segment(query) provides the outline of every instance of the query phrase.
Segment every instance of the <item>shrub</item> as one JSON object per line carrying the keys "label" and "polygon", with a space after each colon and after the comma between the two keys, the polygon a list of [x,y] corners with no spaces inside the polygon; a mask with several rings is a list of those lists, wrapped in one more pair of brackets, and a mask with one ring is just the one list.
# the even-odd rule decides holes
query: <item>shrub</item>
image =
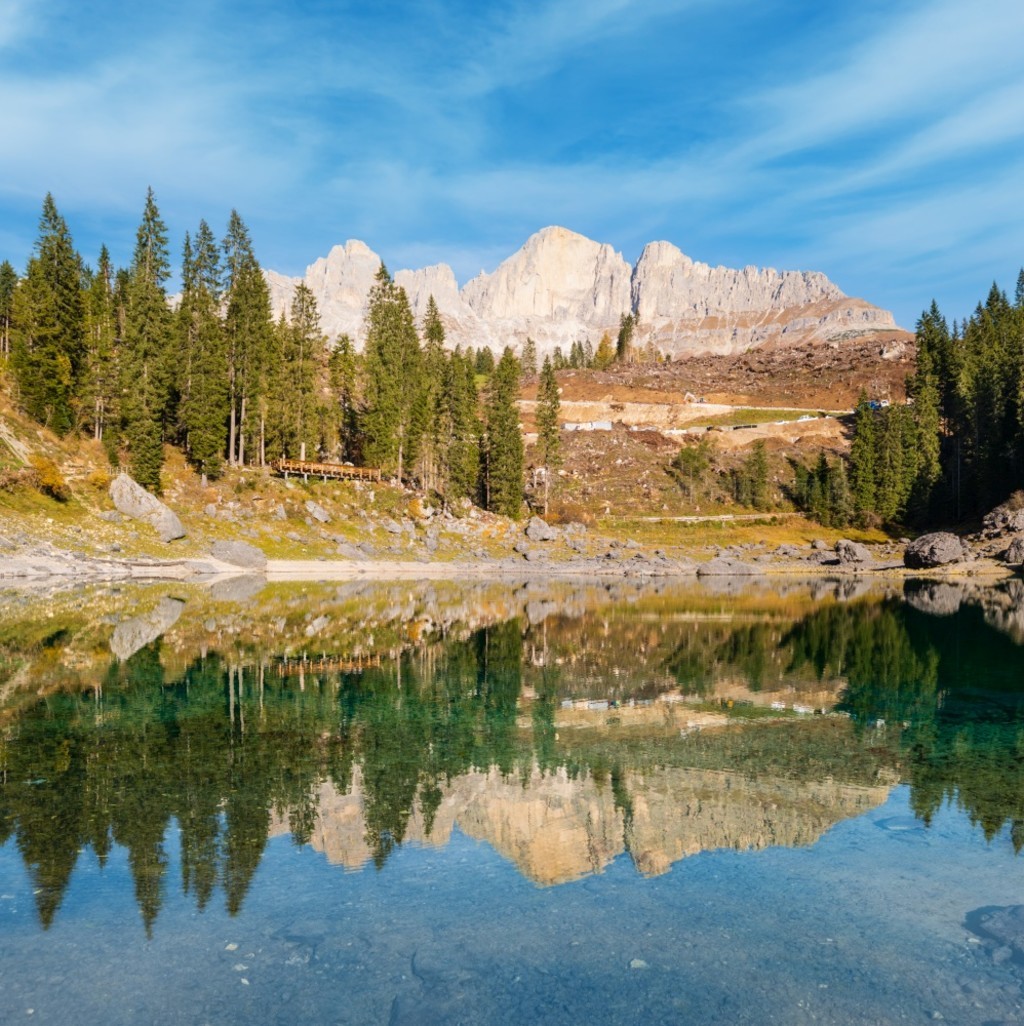
{"label": "shrub", "polygon": [[54,461],[46,457],[38,455],[32,455],[29,461],[35,477],[35,486],[41,493],[61,502],[66,501],[72,496],[68,485]]}

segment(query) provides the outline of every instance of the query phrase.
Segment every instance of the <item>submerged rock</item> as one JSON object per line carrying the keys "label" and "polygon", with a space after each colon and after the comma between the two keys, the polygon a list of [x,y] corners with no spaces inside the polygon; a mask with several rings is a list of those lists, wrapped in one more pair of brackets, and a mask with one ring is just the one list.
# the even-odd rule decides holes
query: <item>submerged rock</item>
{"label": "submerged rock", "polygon": [[755,576],[761,574],[761,569],[738,559],[726,556],[719,556],[706,563],[697,566],[696,570],[697,576]]}
{"label": "submerged rock", "polygon": [[232,565],[250,569],[265,569],[267,564],[267,556],[258,548],[248,543],[240,541],[228,541],[218,540],[213,543],[211,553],[215,558]]}

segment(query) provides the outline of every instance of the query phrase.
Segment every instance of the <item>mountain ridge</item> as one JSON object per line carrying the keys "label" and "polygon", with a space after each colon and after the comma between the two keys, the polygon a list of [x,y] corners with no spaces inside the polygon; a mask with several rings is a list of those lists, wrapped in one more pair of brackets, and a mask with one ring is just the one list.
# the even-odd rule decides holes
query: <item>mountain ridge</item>
{"label": "mountain ridge", "polygon": [[[528,336],[534,340],[541,355],[588,340],[595,348],[604,332],[615,338],[623,315],[632,314],[638,322],[633,343],[674,357],[698,353],[735,354],[771,342],[794,345],[854,333],[897,329],[892,314],[861,299],[848,297],[819,271],[786,271],[748,266],[738,270],[696,262],[669,241],[648,242],[634,266],[610,246],[556,225],[538,231],[491,273],[482,272],[460,287],[451,266],[441,263],[397,272],[393,279],[406,290],[416,320],[421,323],[431,294],[435,299],[451,345],[520,349]],[[348,240],[311,264],[302,278],[291,278],[266,270],[275,317],[288,310],[295,285],[304,281],[317,300],[324,332],[333,339],[347,333],[359,349],[362,345],[367,298],[382,259],[361,240]]]}

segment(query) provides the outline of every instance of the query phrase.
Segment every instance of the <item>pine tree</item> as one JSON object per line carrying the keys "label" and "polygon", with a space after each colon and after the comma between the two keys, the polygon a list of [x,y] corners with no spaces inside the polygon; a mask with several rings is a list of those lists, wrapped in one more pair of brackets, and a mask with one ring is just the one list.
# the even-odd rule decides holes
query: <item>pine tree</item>
{"label": "pine tree", "polygon": [[536,345],[532,338],[528,337],[522,347],[521,361],[522,373],[525,378],[533,378],[537,373],[537,358],[538,360]]}
{"label": "pine tree", "polygon": [[558,418],[560,403],[558,383],[549,358],[545,358],[539,380],[536,406],[537,442],[540,462],[544,469],[544,513],[548,513],[550,478],[557,470],[561,464],[561,454]]}
{"label": "pine tree", "polygon": [[457,346],[446,362],[439,405],[437,430],[438,442],[438,487],[447,505],[457,499],[476,496],[480,470],[482,430],[477,410],[478,402],[473,361],[466,357]]}
{"label": "pine tree", "polygon": [[416,423],[415,411],[422,387],[421,370],[421,350],[406,292],[395,284],[382,264],[370,293],[364,359],[364,413],[362,418],[366,459],[371,463],[402,478],[410,461],[414,459],[419,440],[415,433]]}
{"label": "pine tree", "polygon": [[292,301],[290,322],[280,327],[283,348],[277,377],[280,384],[277,398],[281,416],[280,434],[283,454],[296,459],[305,454],[307,459],[314,459],[324,440],[322,409],[324,405],[323,397],[327,383],[327,343],[320,327],[320,320],[315,298],[307,286],[300,282],[296,287]]}
{"label": "pine tree", "polygon": [[77,425],[76,394],[85,354],[84,309],[82,295],[83,268],[65,221],[58,212],[51,194],[46,194],[40,220],[40,232],[23,281],[15,292],[12,313],[16,328],[12,340],[12,364],[22,406],[30,416],[63,436]]}
{"label": "pine tree", "polygon": [[414,415],[416,423],[415,431],[421,440],[417,465],[417,474],[424,488],[430,490],[438,490],[439,484],[442,441],[440,435],[440,424],[444,384],[448,360],[445,351],[445,330],[434,298],[431,294],[428,301],[423,328],[424,344],[422,362],[421,387]]}
{"label": "pine tree", "polygon": [[18,283],[18,277],[14,267],[6,260],[0,263],[0,357],[7,358],[11,353],[11,335],[15,289]]}
{"label": "pine tree", "polygon": [[486,417],[485,458],[485,492],[487,509],[517,519],[521,514],[523,494],[524,450],[517,403],[519,384],[519,365],[511,348],[506,348],[489,382],[485,407]]}
{"label": "pine tree", "polygon": [[345,461],[355,461],[361,459],[361,444],[359,434],[358,401],[358,382],[359,374],[358,359],[349,336],[345,333],[338,340],[328,359],[328,372],[334,422],[339,458]]}
{"label": "pine tree", "polygon": [[854,507],[857,518],[862,523],[872,514],[876,512],[877,475],[876,466],[876,436],[875,415],[869,404],[866,394],[861,393],[855,413],[855,422],[850,454],[850,475]]}
{"label": "pine tree", "polygon": [[495,366],[495,362],[494,355],[490,347],[486,345],[476,352],[476,373],[481,376],[488,377],[494,372]]}
{"label": "pine tree", "polygon": [[231,465],[244,465],[248,445],[262,465],[265,461],[265,393],[269,376],[267,364],[272,344],[273,330],[269,291],[253,249],[248,230],[237,211],[232,210],[222,248],[224,255],[224,281],[227,304],[224,329],[225,333],[228,383],[228,458]]}
{"label": "pine tree", "polygon": [[771,502],[769,469],[766,448],[763,440],[757,440],[734,476],[734,493],[737,501],[744,505],[750,506],[760,511],[768,509]]}
{"label": "pine tree", "polygon": [[228,397],[227,362],[223,326],[219,314],[222,295],[221,271],[218,247],[212,232],[205,221],[200,221],[194,244],[186,233],[182,265],[182,298],[177,317],[177,333],[180,349],[180,358],[178,366],[179,416],[184,446],[190,462],[201,473],[203,482],[221,475],[227,440]]}
{"label": "pine tree", "polygon": [[633,345],[633,340],[636,324],[636,317],[632,312],[621,316],[616,346],[616,360],[621,363],[631,363],[635,361],[635,355]]}
{"label": "pine tree", "polygon": [[171,414],[174,353],[171,315],[164,288],[169,272],[167,233],[150,188],[136,239],[136,245],[127,285],[121,378],[119,443],[127,458],[130,474],[144,487],[159,493],[163,453],[163,435]]}
{"label": "pine tree", "polygon": [[91,420],[93,439],[102,441],[108,424],[116,421],[119,390],[118,344],[119,336],[114,293],[114,271],[106,246],[102,246],[96,270],[90,274],[85,300],[86,308],[86,352],[80,389],[83,416]]}

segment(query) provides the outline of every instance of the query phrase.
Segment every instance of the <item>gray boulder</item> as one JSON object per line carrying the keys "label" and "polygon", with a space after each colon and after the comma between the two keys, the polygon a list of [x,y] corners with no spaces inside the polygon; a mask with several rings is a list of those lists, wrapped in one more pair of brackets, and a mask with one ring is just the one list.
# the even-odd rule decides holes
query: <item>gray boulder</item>
{"label": "gray boulder", "polygon": [[908,544],[904,552],[903,560],[906,567],[912,569],[928,569],[963,562],[970,558],[970,550],[959,537],[947,532],[935,532],[921,536]]}
{"label": "gray boulder", "polygon": [[211,553],[215,558],[239,567],[262,570],[267,567],[267,557],[260,549],[246,542],[238,541],[219,541],[214,542],[211,549]]}
{"label": "gray boulder", "polygon": [[185,531],[178,516],[168,507],[153,495],[145,490],[127,474],[121,472],[110,485],[110,495],[118,512],[132,519],[144,521],[152,525],[164,543],[186,536]]}
{"label": "gray boulder", "polygon": [[835,551],[840,563],[844,565],[873,563],[872,552],[864,545],[845,539],[840,539],[835,546]]}
{"label": "gray boulder", "polygon": [[307,511],[313,519],[321,523],[329,523],[331,519],[330,514],[318,503],[313,500],[306,500],[305,507]]}
{"label": "gray boulder", "polygon": [[559,536],[559,531],[555,528],[547,524],[544,520],[536,516],[532,516],[528,522],[525,529],[526,537],[533,541],[543,542],[556,540]]}
{"label": "gray boulder", "polygon": [[1014,538],[1005,552],[1003,558],[1006,563],[1016,565],[1024,564],[1024,535]]}

